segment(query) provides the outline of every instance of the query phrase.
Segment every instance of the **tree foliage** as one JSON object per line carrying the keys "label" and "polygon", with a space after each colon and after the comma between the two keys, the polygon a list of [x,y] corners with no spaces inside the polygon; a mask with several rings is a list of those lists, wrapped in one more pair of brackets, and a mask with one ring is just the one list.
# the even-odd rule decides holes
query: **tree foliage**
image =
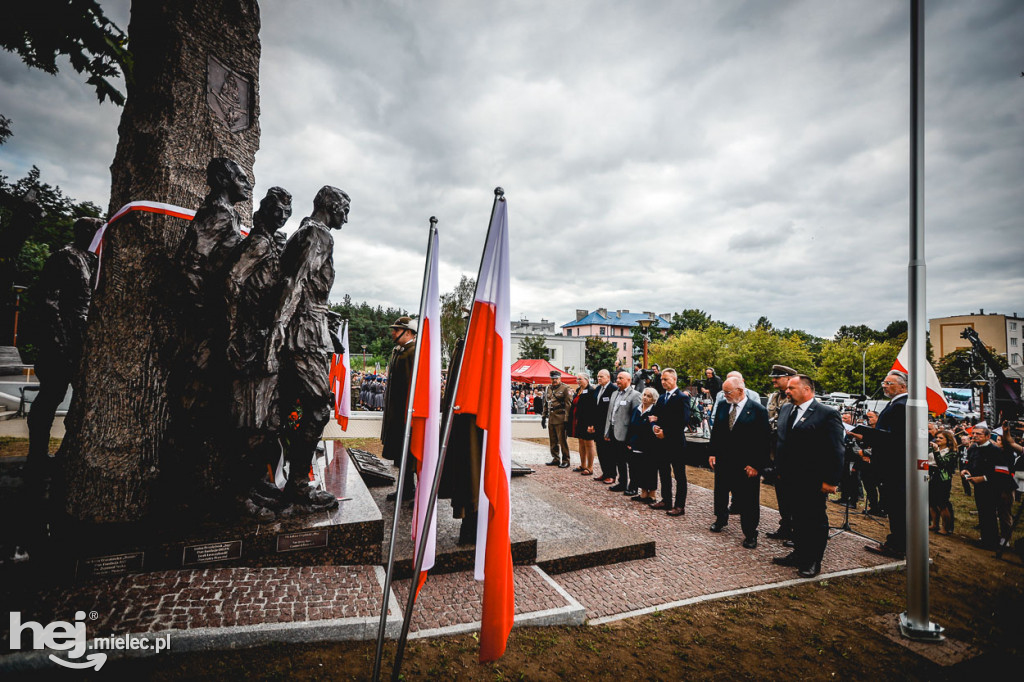
{"label": "tree foliage", "polygon": [[[950,352],[941,358],[936,367],[936,372],[943,386],[965,386],[975,379],[987,379],[987,366],[983,359],[976,356],[972,347],[963,347]],[[993,347],[985,346],[994,359],[1002,369],[1008,368],[1008,364],[1004,356],[998,354]]]}
{"label": "tree foliage", "polygon": [[120,106],[124,105],[125,97],[110,80],[120,75],[130,82],[132,71],[132,57],[127,48],[127,37],[121,29],[107,18],[95,0],[34,0],[31,7],[9,8],[0,24],[0,47],[19,55],[25,64],[52,74],[59,73],[57,58],[65,54],[77,72],[87,76],[86,82],[93,87],[100,102],[108,99]]}
{"label": "tree foliage", "polygon": [[543,335],[527,335],[520,340],[518,348],[520,357],[528,359],[548,359],[549,353],[546,345],[546,341]]}
{"label": "tree foliage", "polygon": [[375,307],[371,306],[365,301],[356,305],[347,293],[340,304],[332,304],[330,308],[349,321],[349,351],[352,356],[362,356],[364,344],[366,348],[368,366],[378,361],[383,366],[389,358],[393,345],[390,334],[390,326],[396,319],[409,314],[405,310],[391,307],[385,308],[379,305]]}
{"label": "tree foliage", "polygon": [[676,333],[691,330],[701,331],[708,328],[713,322],[710,316],[705,311],[698,309],[685,309],[681,312],[672,315],[671,332]]}
{"label": "tree foliage", "polygon": [[466,327],[464,318],[469,312],[474,298],[476,284],[475,279],[462,274],[459,282],[454,289],[441,295],[441,340],[442,362],[445,366],[449,364],[457,342],[466,334]]}
{"label": "tree foliage", "polygon": [[864,342],[848,337],[840,340],[826,341],[822,350],[817,379],[821,392],[844,392],[854,394],[860,394],[862,386],[862,363],[866,382],[866,392],[869,396],[877,392],[881,381],[892,367],[898,353],[905,340],[905,336],[880,342]]}
{"label": "tree foliage", "polygon": [[101,209],[90,202],[78,202],[64,194],[60,187],[42,182],[39,169],[33,166],[26,176],[11,184],[6,176],[0,174],[0,289],[3,312],[0,316],[0,338],[9,339],[12,335],[14,297],[11,293],[13,284],[29,288],[20,296],[18,341],[26,361],[31,362],[35,359],[31,349],[34,344],[37,333],[37,298],[34,288],[44,264],[50,255],[73,240],[72,228],[74,221],[81,217],[98,217]]}
{"label": "tree foliage", "polygon": [[585,360],[587,368],[591,376],[596,378],[597,373],[603,368],[611,372],[615,365],[618,355],[618,348],[612,343],[604,340],[598,337],[587,337],[585,344]]}
{"label": "tree foliage", "polygon": [[763,394],[772,389],[769,375],[773,364],[785,364],[801,372],[813,375],[815,370],[809,351],[798,335],[782,336],[763,327],[743,331],[714,324],[703,330],[691,329],[653,344],[650,349],[651,357],[662,367],[673,366],[679,375],[681,384],[687,385],[702,377],[704,368],[713,366],[722,377],[729,371],[739,371],[743,375],[748,387]]}

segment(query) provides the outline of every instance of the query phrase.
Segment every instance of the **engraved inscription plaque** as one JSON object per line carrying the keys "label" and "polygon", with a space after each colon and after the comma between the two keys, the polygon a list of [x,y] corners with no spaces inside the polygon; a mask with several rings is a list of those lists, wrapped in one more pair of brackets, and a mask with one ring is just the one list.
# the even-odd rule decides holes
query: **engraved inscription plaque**
{"label": "engraved inscription plaque", "polygon": [[306,549],[326,547],[328,544],[328,529],[322,529],[277,535],[277,552],[285,552]]}
{"label": "engraved inscription plaque", "polygon": [[77,562],[75,574],[76,579],[82,579],[94,577],[105,577],[123,575],[128,573],[141,571],[144,559],[144,551],[94,557],[83,559]]}
{"label": "engraved inscription plaque", "polygon": [[231,132],[238,132],[249,128],[252,122],[252,111],[253,91],[251,79],[229,68],[211,55],[208,59],[207,88],[207,102],[210,107]]}
{"label": "engraved inscription plaque", "polygon": [[184,566],[236,559],[241,558],[242,544],[241,540],[228,541],[187,546],[183,550],[182,566]]}

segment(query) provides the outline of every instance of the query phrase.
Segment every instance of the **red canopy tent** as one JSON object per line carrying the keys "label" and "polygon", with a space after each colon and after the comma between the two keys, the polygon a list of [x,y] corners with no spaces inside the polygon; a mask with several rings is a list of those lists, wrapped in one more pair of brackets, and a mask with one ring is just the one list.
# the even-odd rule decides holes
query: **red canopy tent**
{"label": "red canopy tent", "polygon": [[521,359],[512,364],[511,370],[512,380],[518,382],[537,384],[551,384],[550,371],[556,371],[560,372],[562,383],[573,385],[578,383],[576,377],[561,370],[544,359]]}

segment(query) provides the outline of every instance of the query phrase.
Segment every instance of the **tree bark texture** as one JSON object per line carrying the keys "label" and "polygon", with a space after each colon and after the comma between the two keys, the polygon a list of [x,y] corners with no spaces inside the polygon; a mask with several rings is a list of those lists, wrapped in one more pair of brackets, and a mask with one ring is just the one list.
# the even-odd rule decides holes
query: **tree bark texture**
{"label": "tree bark texture", "polygon": [[[167,389],[181,324],[173,313],[174,255],[188,222],[180,218],[133,210],[107,229],[99,285],[92,302],[81,376],[61,453],[66,471],[66,511],[75,520],[99,523],[129,522],[147,517],[162,499],[159,489],[173,463],[168,444],[172,429]],[[259,137],[258,115],[259,9],[256,0],[198,0],[133,3],[128,39],[136,62],[119,128],[119,141],[111,171],[110,215],[130,201],[161,202],[196,210],[207,192],[206,167],[211,158],[221,156],[235,160],[251,178]],[[252,212],[250,201],[236,207],[247,224]]]}

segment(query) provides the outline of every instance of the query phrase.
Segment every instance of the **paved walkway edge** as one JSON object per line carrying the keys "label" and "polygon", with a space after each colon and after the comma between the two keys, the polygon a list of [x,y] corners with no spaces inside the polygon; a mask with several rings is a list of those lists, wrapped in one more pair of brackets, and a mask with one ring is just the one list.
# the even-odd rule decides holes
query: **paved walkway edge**
{"label": "paved walkway edge", "polygon": [[[586,615],[585,608],[564,589],[539,567],[533,564],[532,568],[567,602],[566,606],[538,611],[519,614],[514,617],[514,627],[544,626],[558,626],[565,625],[572,626],[581,625],[586,622]],[[424,629],[409,634],[409,639],[417,639],[460,634],[478,631],[481,626],[480,621],[475,621],[437,628]]]}
{"label": "paved walkway edge", "polygon": [[850,569],[819,575],[813,578],[799,578],[782,582],[755,586],[727,591],[680,600],[594,619],[587,621],[591,625],[599,625],[689,605],[768,590],[782,588],[816,581],[853,575],[874,573],[902,569],[905,565],[905,560],[891,563],[862,568]]}
{"label": "paved walkway edge", "polygon": [[[153,640],[169,636],[171,641],[167,653],[239,649],[271,644],[361,640],[376,640],[379,626],[379,615],[358,617],[295,622],[285,622],[213,628],[175,629],[119,636],[119,639]],[[61,652],[47,649],[14,653],[0,657],[0,672],[15,672],[58,667],[48,658],[51,653],[60,656]],[[394,592],[390,591],[388,599],[389,614],[385,627],[385,639],[397,639],[401,631],[402,619],[401,610]],[[103,650],[109,660],[146,657],[156,655],[154,650],[112,650]],[[375,566],[375,575],[382,591],[386,579],[383,567]]]}

